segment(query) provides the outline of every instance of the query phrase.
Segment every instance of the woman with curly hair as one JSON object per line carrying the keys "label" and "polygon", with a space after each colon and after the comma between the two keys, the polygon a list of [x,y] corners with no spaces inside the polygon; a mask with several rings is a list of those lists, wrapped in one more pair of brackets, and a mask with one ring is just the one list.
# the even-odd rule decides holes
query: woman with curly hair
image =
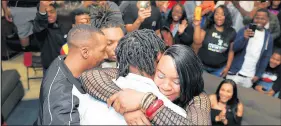
{"label": "woman with curly hair", "polygon": [[193,47],[197,52],[198,50],[198,54],[204,65],[204,68],[207,72],[217,76],[225,77],[231,65],[234,56],[234,52],[232,50],[233,44],[236,34],[235,30],[230,26],[232,26],[232,22],[231,15],[228,10],[224,5],[219,5],[215,10],[212,16],[208,19],[207,20],[205,28],[201,28],[200,23],[202,21],[195,20],[193,21],[194,25],[194,40]]}
{"label": "woman with curly hair", "polygon": [[192,44],[193,40],[193,28],[191,24],[188,24],[187,16],[185,10],[184,6],[182,4],[178,3],[176,4],[175,4],[169,13],[167,20],[164,25],[165,26],[169,28],[175,41],[174,45],[175,44],[183,44],[189,46]]}

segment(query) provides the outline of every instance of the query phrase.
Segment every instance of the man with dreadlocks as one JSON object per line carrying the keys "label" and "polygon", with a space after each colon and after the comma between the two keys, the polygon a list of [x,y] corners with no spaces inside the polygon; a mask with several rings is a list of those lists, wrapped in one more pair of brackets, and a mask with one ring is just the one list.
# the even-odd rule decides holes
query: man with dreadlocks
{"label": "man with dreadlocks", "polygon": [[102,65],[103,69],[105,67],[112,67],[116,68],[116,62],[115,64],[116,58],[115,49],[117,45],[119,40],[124,36],[124,27],[123,22],[120,22],[120,20],[113,16],[117,13],[113,11],[107,6],[102,6],[98,8],[93,8],[91,12],[92,22],[92,26],[94,26],[102,31],[105,35],[107,39],[108,43],[106,51],[107,51],[108,59]]}
{"label": "man with dreadlocks", "polygon": [[[93,8],[92,7],[90,17],[91,15],[91,21],[89,22],[90,21],[84,19],[84,21],[88,21],[87,24],[90,24],[101,30],[105,35],[108,41],[107,49],[106,49],[108,57],[108,59],[106,59],[106,62],[102,63],[102,67],[111,67],[116,68],[116,57],[115,52],[114,52],[119,40],[124,36],[124,32],[122,31],[123,25],[117,18],[111,17],[116,13],[112,11],[106,6],[102,6],[100,7]],[[77,9],[72,12],[73,24],[77,24],[77,20],[78,21],[82,22],[78,19],[82,19],[84,15],[84,17],[88,17],[88,14],[83,11],[83,9]],[[68,47],[66,43],[62,48],[61,53],[61,54],[65,55],[68,51]]]}
{"label": "man with dreadlocks", "polygon": [[[146,29],[138,30],[127,34],[120,40],[116,49],[117,59],[119,67],[119,78],[114,82],[121,88],[125,88],[134,89],[138,91],[145,92],[151,92],[155,94],[158,98],[163,100],[165,105],[166,105],[177,113],[185,117],[186,117],[185,111],[180,107],[174,104],[167,98],[161,93],[155,84],[152,79],[155,72],[155,68],[160,57],[165,48],[164,42],[156,35],[154,31]],[[81,120],[81,124],[100,125],[117,125],[125,125],[127,124],[123,116],[119,115],[113,108],[108,109],[107,105],[105,103],[98,100],[89,95],[88,100],[84,100],[80,105],[88,105],[87,111],[83,115],[83,120]],[[144,117],[143,118],[144,122],[148,125],[151,123]],[[91,69],[83,74],[91,73],[93,71]],[[110,70],[109,68],[104,70]],[[110,121],[106,120],[110,119]]]}

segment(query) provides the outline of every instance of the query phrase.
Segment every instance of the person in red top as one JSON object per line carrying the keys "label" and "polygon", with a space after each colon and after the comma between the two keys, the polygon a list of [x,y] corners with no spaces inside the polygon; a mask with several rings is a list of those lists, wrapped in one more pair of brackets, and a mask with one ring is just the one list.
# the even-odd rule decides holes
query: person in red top
{"label": "person in red top", "polygon": [[179,1],[180,4],[184,5],[185,1],[185,0],[178,1],[170,0],[169,2],[168,0],[169,4],[168,9],[171,10],[174,5],[176,5]]}

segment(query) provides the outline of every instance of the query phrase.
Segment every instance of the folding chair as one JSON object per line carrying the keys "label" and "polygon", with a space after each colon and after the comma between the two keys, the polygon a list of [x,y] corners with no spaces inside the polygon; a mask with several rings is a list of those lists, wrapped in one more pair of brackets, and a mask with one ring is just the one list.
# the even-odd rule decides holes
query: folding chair
{"label": "folding chair", "polygon": [[39,56],[34,56],[33,57],[32,52],[24,52],[24,65],[25,65],[27,69],[26,68],[27,73],[27,77],[28,91],[30,88],[29,80],[34,79],[41,79],[44,77],[40,76],[36,76],[30,77],[29,72],[29,68],[32,68],[34,71],[36,75],[37,71],[41,70],[42,72],[43,68],[41,62],[41,57]]}

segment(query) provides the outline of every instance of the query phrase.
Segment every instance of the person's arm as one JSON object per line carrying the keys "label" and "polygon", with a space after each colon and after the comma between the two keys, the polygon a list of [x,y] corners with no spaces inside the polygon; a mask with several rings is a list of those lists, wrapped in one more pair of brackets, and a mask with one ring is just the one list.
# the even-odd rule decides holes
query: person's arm
{"label": "person's arm", "polygon": [[[240,51],[245,48],[247,44],[248,38],[245,38],[244,31],[245,33],[247,29],[243,28],[242,29],[238,31],[237,35],[234,41],[233,47],[233,51],[236,52]],[[249,36],[249,35],[250,34],[246,35]]]}
{"label": "person's arm", "polygon": [[201,29],[200,23],[202,22],[200,21],[193,20],[194,26],[193,41],[193,42],[192,46],[196,53],[197,51],[198,53],[199,48],[201,48],[203,41],[205,37],[206,33],[203,29]]}
{"label": "person's arm", "polygon": [[152,121],[153,124],[158,125],[210,125],[210,100],[208,96],[203,93],[201,93],[200,96],[197,96],[193,98],[193,102],[191,105],[187,105],[186,110],[187,114],[187,118],[185,118],[176,113],[167,107],[165,107],[165,106],[159,109],[151,121]]}
{"label": "person's arm", "polygon": [[231,66],[234,56],[233,45],[233,41],[230,45],[230,47],[228,55],[227,63],[225,68],[226,70],[225,69],[226,73],[224,76],[225,77]]}
{"label": "person's arm", "polygon": [[242,103],[238,103],[236,117],[236,124],[241,125],[242,119],[244,108]]}
{"label": "person's arm", "polygon": [[83,88],[84,88],[86,92],[95,98],[103,101],[106,102],[108,98],[119,91],[121,91],[121,88],[118,87],[112,80],[112,79],[116,79],[117,75],[117,69],[115,68],[96,68],[84,72],[79,79],[81,80]]}
{"label": "person's arm", "polygon": [[230,41],[230,45],[228,53],[228,57],[226,65],[224,69],[221,74],[222,77],[225,77],[227,74],[230,68],[234,57],[233,44],[234,42],[233,41],[235,40],[236,34],[235,30],[233,28],[233,31],[232,31],[230,36],[228,37],[231,37]]}
{"label": "person's arm", "polygon": [[[267,46],[267,50],[265,50],[265,52],[260,59],[260,62],[259,67],[256,72],[255,76],[259,78],[260,78],[268,65],[269,61],[273,51],[273,41],[271,36],[269,32],[268,34],[269,36],[268,45],[264,45]],[[266,37],[265,39],[267,39]]]}
{"label": "person's arm", "polygon": [[32,23],[33,28],[33,32],[36,33],[40,32],[48,27],[48,16],[46,10],[46,8],[53,2],[49,1],[41,1],[40,3],[38,13],[37,11],[36,16]]}
{"label": "person's arm", "polygon": [[193,25],[188,25],[185,29],[183,33],[182,34],[178,33],[176,36],[178,35],[180,42],[185,45],[191,45],[193,42],[193,36],[194,30],[192,26]]}
{"label": "person's arm", "polygon": [[129,32],[131,32],[139,29],[140,25],[144,22],[145,19],[151,16],[151,10],[142,8],[139,9],[137,14],[138,14],[137,20],[136,18],[135,20],[131,18],[134,17],[133,14],[134,13],[129,10],[133,10],[131,6],[126,9],[128,9],[125,13],[123,19],[124,17],[124,21],[126,25],[124,26],[126,26],[126,30]]}
{"label": "person's arm", "polygon": [[255,0],[255,5],[252,11],[249,12],[244,9],[240,6],[239,1],[232,1],[232,2],[234,6],[235,7],[236,7],[239,12],[240,12],[243,17],[246,17],[247,16],[251,18],[251,20],[254,16],[256,12],[259,8],[258,9],[258,4]]}
{"label": "person's arm", "polygon": [[4,17],[5,17],[7,21],[12,22],[12,19],[10,10],[8,6],[8,0],[7,1],[3,0],[2,2],[2,6],[4,13]]}

